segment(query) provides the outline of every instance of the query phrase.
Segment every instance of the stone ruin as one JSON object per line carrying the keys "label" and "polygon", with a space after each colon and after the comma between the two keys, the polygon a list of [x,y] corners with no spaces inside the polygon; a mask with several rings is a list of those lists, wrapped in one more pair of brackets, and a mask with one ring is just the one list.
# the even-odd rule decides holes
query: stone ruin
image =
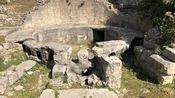
{"label": "stone ruin", "polygon": [[[121,54],[129,48],[129,43],[127,43],[131,40],[119,40],[103,41],[108,37],[106,32],[106,36],[102,36],[105,38],[95,38],[94,35],[93,29],[89,28],[85,27],[87,28],[71,28],[66,30],[59,29],[48,30],[41,33],[40,32],[36,33],[27,40],[22,41],[22,40],[17,41],[22,44],[23,49],[26,53],[28,57],[29,58],[48,65],[52,70],[50,84],[60,89],[65,88],[69,88],[77,84],[83,87],[103,87],[107,86],[114,89],[120,87],[121,81],[121,77],[122,73],[121,70],[122,66],[122,62],[119,58]],[[96,42],[95,46],[92,49],[92,50],[94,54],[94,58],[91,60],[89,60],[89,53],[87,49],[80,49],[77,54],[77,61],[74,61],[71,57],[72,51],[72,47],[67,44],[71,41],[77,42],[77,43],[85,41],[86,42],[93,43],[94,40],[99,40],[102,39],[102,41],[100,42]],[[117,32],[113,34],[118,38],[115,39],[121,39],[125,36],[122,36],[118,37],[119,34]],[[12,41],[12,39],[16,41],[16,39],[10,38]],[[47,31],[52,31],[52,33],[51,33]],[[131,38],[134,37],[135,36],[131,36]],[[108,31],[106,28],[102,28],[105,29]]]}
{"label": "stone ruin", "polygon": [[160,54],[155,54],[155,49],[158,45],[159,43],[158,44],[160,37],[160,33],[157,27],[151,29],[145,34],[144,41],[142,46],[136,46],[134,49],[135,57],[135,61],[136,65],[140,66],[149,76],[158,82],[162,84],[169,84],[173,83],[175,71],[175,49],[172,44],[171,48],[167,48]]}
{"label": "stone ruin", "polygon": [[[120,8],[128,8],[137,5],[140,0],[131,0],[135,2],[131,2],[126,0],[117,0],[119,1],[112,0],[106,1],[108,0],[51,0],[51,1],[41,7],[41,8],[27,16],[24,23],[21,27],[6,31],[5,45],[9,48],[22,47],[22,50],[27,54],[28,58],[47,65],[52,69],[51,74],[50,85],[54,86],[60,89],[70,88],[76,85],[84,87],[92,88],[97,87],[108,87],[113,89],[120,88],[121,83],[122,71],[122,63],[120,55],[129,49],[133,50],[135,55],[135,61],[136,65],[140,66],[145,71],[153,78],[157,79],[162,84],[172,83],[175,72],[175,58],[174,60],[175,55],[174,48],[168,48],[164,51],[162,55],[158,55],[154,54],[152,50],[156,45],[159,39],[159,34],[157,34],[155,29],[151,30],[145,34],[139,31],[144,31],[148,29],[147,24],[145,26],[143,21],[135,13],[129,12],[121,12],[115,8],[114,4],[118,4]],[[78,51],[77,56],[77,60],[72,59],[71,56],[74,48],[69,45],[71,43],[88,43],[92,45],[90,48],[93,53],[94,57],[93,59],[89,59],[89,50],[82,48]],[[135,43],[132,47],[133,40],[136,38],[144,39],[142,46],[136,46]],[[3,88],[4,85],[0,85]],[[16,74],[16,70],[14,73]]]}

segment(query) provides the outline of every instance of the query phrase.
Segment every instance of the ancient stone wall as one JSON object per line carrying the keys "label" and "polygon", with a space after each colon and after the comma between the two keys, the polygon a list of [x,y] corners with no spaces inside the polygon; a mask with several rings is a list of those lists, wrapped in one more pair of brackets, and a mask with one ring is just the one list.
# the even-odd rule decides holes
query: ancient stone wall
{"label": "ancient stone wall", "polygon": [[75,43],[77,42],[81,42],[85,41],[90,42],[93,40],[93,33],[92,29],[88,28],[61,28],[57,29],[51,29],[40,32],[37,33],[36,36],[37,41],[53,41],[62,43],[75,42]]}
{"label": "ancient stone wall", "polygon": [[[139,30],[146,31],[151,26],[147,20],[141,20],[141,17],[134,11],[130,10],[127,12],[123,12],[118,10],[115,3],[114,4],[106,0],[51,0],[49,3],[43,6],[36,11],[28,15],[24,23],[23,27],[26,28],[33,28],[46,26],[51,25],[51,26],[54,25],[105,25],[116,26],[127,27]],[[128,2],[127,5],[131,3],[133,2]]]}
{"label": "ancient stone wall", "polygon": [[49,25],[62,24],[60,25],[69,24],[75,24],[73,25],[80,24],[97,24],[95,25],[105,24],[108,18],[109,19],[111,15],[112,17],[112,12],[110,12],[108,8],[100,1],[102,0],[51,0],[48,4],[42,7],[42,8],[35,12],[31,14],[32,15],[28,17],[26,23],[24,24],[24,28],[33,27],[37,27]]}

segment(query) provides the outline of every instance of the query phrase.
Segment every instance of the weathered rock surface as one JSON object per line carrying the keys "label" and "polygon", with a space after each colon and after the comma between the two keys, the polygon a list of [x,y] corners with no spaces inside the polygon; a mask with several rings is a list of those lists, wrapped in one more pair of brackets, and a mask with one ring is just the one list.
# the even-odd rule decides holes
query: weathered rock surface
{"label": "weathered rock surface", "polygon": [[8,78],[6,77],[2,77],[1,75],[0,80],[1,78],[0,85],[0,92],[2,95],[5,91],[8,85],[7,86]]}
{"label": "weathered rock surface", "polygon": [[86,98],[84,97],[89,98],[99,98],[100,95],[100,98],[118,98],[118,95],[117,94],[113,92],[108,90],[109,89],[69,89],[67,90],[60,90],[58,91],[59,93],[58,97],[61,98]]}
{"label": "weathered rock surface", "polygon": [[111,2],[115,4],[119,4],[119,7],[122,8],[126,8],[131,7],[138,6],[139,2],[143,1],[141,0],[108,0]]}
{"label": "weathered rock surface", "polygon": [[[67,67],[64,65],[54,65],[53,69],[52,70],[52,76],[53,80],[55,78],[59,79],[58,78],[64,78],[66,73]],[[63,80],[64,79],[62,79],[62,80]]]}
{"label": "weathered rock surface", "polygon": [[101,42],[97,42],[95,47],[93,47],[94,54],[97,56],[104,55],[104,54],[110,56],[108,55],[113,55],[111,54],[118,56],[122,53],[129,48],[129,46],[125,41],[121,40],[115,40],[111,41],[107,41]]}
{"label": "weathered rock surface", "polygon": [[[24,28],[37,27],[43,26],[45,25],[49,25],[62,24],[60,25],[67,24],[103,24],[101,23],[105,24],[105,23],[110,16],[113,13],[102,3],[107,1],[102,0],[104,1],[98,0],[99,1],[91,0],[86,1],[78,0],[70,0],[66,1],[60,0],[51,0],[47,5],[43,6],[40,10],[33,13],[26,19],[29,20],[25,22]],[[41,18],[42,15],[42,20]],[[107,16],[108,18],[106,18]]]}
{"label": "weathered rock surface", "polygon": [[145,48],[140,46],[136,46],[134,50],[135,56],[135,61],[136,65],[139,65],[143,70],[149,74],[149,76],[153,78],[159,82],[159,83],[164,84],[172,83],[173,82],[173,78],[175,73],[175,63],[167,60],[167,59],[164,58],[159,55],[154,54],[149,50],[148,50]]}
{"label": "weathered rock surface", "polygon": [[169,61],[165,59],[158,55],[151,55],[148,59],[148,61],[152,67],[150,68],[155,69],[156,72],[161,73],[167,75],[171,75],[175,74],[175,63]]}
{"label": "weathered rock surface", "polygon": [[158,27],[155,27],[151,29],[147,32],[146,33],[144,39],[144,47],[148,48],[149,49],[154,49],[157,45],[158,44],[159,44],[161,36],[159,35],[161,35],[160,31]]}
{"label": "weathered rock surface", "polygon": [[175,48],[166,48],[163,52],[163,56],[164,56],[168,59],[173,61],[174,63],[175,61]]}
{"label": "weathered rock surface", "polygon": [[38,60],[52,66],[56,64],[65,65],[65,64],[69,64],[71,52],[72,52],[72,48],[70,46],[62,44],[58,44],[54,42],[48,42],[44,43],[40,42],[37,43],[37,42],[33,40],[28,40],[30,41],[25,41],[23,44],[23,48],[25,52],[27,52],[29,56],[30,56],[34,59],[37,58],[37,60]]}
{"label": "weathered rock surface", "polygon": [[121,80],[122,72],[121,67],[122,69],[122,64],[121,60],[117,57],[116,56],[112,56],[108,57],[107,55],[105,55],[101,56],[99,59],[98,57],[98,61],[99,65],[98,63],[97,68],[98,74],[100,74],[100,79],[101,77],[102,81],[105,81],[109,87],[115,89],[115,88],[119,88],[121,84]]}
{"label": "weathered rock surface", "polygon": [[80,50],[77,55],[78,57],[78,65],[81,71],[81,73],[85,73],[92,65],[90,61],[88,59],[89,56],[88,51],[87,49],[80,49]]}
{"label": "weathered rock surface", "polygon": [[36,63],[35,61],[29,60],[24,62],[23,62],[20,64],[16,66],[13,66],[7,69],[7,70],[0,73],[0,78],[2,78],[1,82],[0,83],[0,92],[2,95],[7,88],[8,87],[13,84],[22,77],[25,73],[27,71],[33,67]]}
{"label": "weathered rock surface", "polygon": [[43,91],[39,98],[56,98],[55,95],[55,91],[51,89],[47,89]]}

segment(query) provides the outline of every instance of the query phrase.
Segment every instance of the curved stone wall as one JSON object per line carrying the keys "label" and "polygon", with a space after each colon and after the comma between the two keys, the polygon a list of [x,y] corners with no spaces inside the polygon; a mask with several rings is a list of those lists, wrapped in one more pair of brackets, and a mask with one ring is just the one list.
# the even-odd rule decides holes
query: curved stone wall
{"label": "curved stone wall", "polygon": [[26,18],[26,21],[24,25],[24,28],[34,27],[38,27],[57,24],[57,25],[61,24],[62,25],[67,24],[71,25],[69,24],[77,25],[75,24],[90,25],[88,24],[95,25],[99,25],[106,24],[106,21],[111,17],[114,12],[113,10],[112,12],[112,5],[108,2],[105,0],[52,0],[47,4],[45,5],[37,11],[34,12]]}

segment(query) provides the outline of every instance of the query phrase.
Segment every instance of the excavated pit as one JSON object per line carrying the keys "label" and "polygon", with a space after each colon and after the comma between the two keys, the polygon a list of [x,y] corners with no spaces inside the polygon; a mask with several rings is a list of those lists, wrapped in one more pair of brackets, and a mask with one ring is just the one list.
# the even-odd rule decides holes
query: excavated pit
{"label": "excavated pit", "polygon": [[[88,86],[93,87],[100,86],[105,87],[103,86],[108,86],[111,88],[119,88],[121,81],[121,69],[122,63],[119,58],[122,53],[129,49],[129,45],[135,45],[135,40],[137,40],[137,37],[140,38],[139,34],[134,33],[135,35],[130,36],[133,31],[120,28],[101,28],[77,27],[72,28],[62,28],[52,29],[40,32],[35,33],[33,39],[23,41],[22,46],[24,51],[28,56],[29,58],[48,65],[52,69],[51,74],[52,80],[51,84],[60,88],[64,88],[67,86],[71,87],[75,83],[80,83],[81,86]],[[75,52],[77,58],[75,61],[71,56],[73,53],[74,47],[71,47],[70,44],[76,45],[79,47],[77,52]],[[89,58],[89,54],[93,54],[93,57]],[[57,80],[62,81],[61,84]],[[112,31],[114,33],[108,33]],[[65,84],[65,78],[67,82]],[[85,47],[81,46],[85,45]],[[123,32],[123,34],[120,33]]]}

